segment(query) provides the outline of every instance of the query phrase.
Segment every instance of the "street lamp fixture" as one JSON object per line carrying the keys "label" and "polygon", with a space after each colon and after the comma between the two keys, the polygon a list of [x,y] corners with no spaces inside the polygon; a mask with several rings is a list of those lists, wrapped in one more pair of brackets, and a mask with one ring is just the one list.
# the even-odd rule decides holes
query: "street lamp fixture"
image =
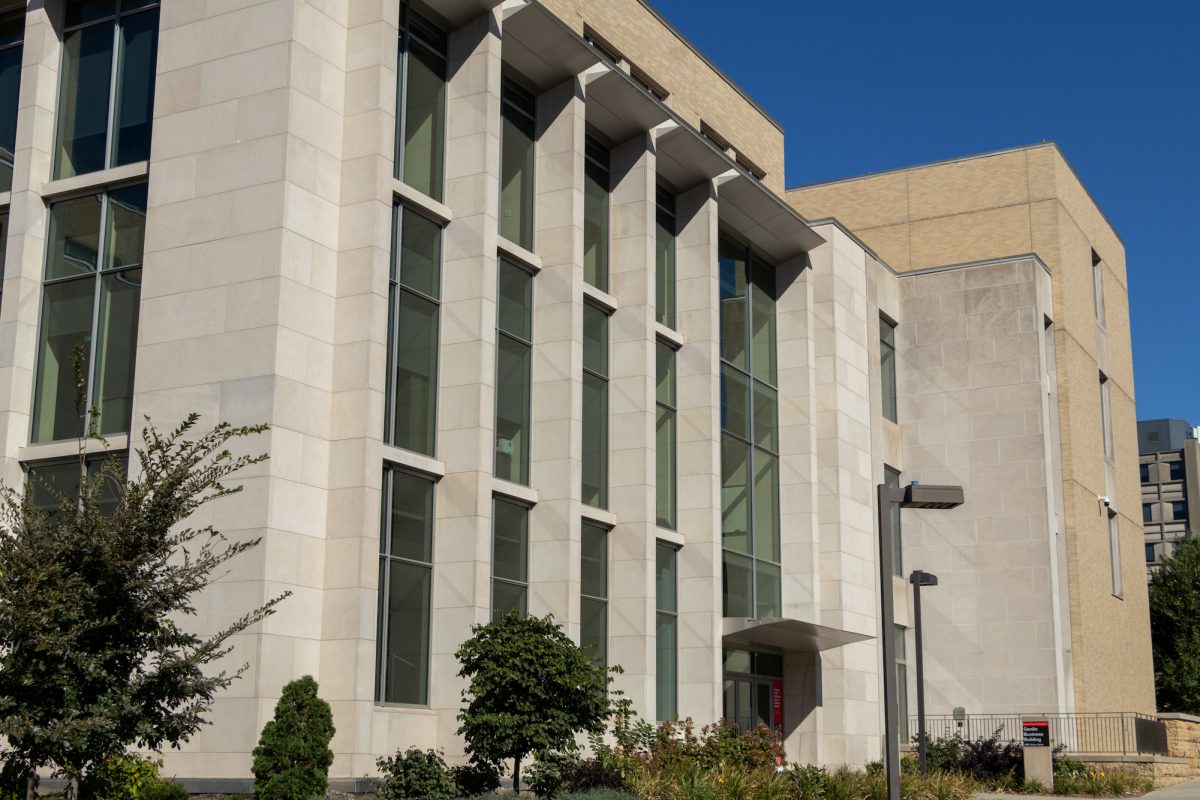
{"label": "street lamp fixture", "polygon": [[922,776],[927,775],[927,736],[925,710],[922,631],[921,600],[921,588],[938,586],[938,576],[919,570],[911,573],[910,580],[914,588],[914,617],[916,660],[917,702],[918,730],[919,770]]}
{"label": "street lamp fixture", "polygon": [[885,484],[877,485],[877,509],[879,521],[881,609],[883,660],[886,770],[889,800],[900,800],[899,733],[895,660],[895,624],[893,592],[892,523],[890,509],[892,504],[899,504],[900,508],[943,509],[955,508],[965,502],[962,486],[924,485],[915,482],[905,487],[890,487]]}

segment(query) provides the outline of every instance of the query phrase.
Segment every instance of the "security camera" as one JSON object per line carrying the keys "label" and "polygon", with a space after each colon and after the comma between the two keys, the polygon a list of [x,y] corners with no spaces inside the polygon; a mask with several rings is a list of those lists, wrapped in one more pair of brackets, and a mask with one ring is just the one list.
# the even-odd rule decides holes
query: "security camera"
{"label": "security camera", "polygon": [[1111,507],[1111,499],[1107,496],[1099,496],[1098,499],[1106,507]]}

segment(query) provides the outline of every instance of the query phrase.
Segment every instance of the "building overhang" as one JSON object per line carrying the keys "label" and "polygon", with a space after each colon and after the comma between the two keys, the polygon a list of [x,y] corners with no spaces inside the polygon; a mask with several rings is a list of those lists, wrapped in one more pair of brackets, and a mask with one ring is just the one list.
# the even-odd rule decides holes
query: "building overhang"
{"label": "building overhang", "polygon": [[769,647],[786,652],[817,652],[875,638],[867,635],[788,618],[764,619],[724,618],[723,645],[748,648]]}
{"label": "building overhang", "polygon": [[671,118],[665,106],[655,100],[619,68],[602,61],[588,71],[586,87],[586,111],[587,123],[601,131],[613,142],[618,143],[626,141],[654,129]]}
{"label": "building overhang", "polygon": [[460,27],[474,19],[500,5],[503,0],[438,0],[432,6],[440,16],[453,27]]}
{"label": "building overhang", "polygon": [[533,85],[537,92],[544,92],[565,81],[576,77],[600,61],[600,55],[555,15],[539,3],[532,0],[504,0],[499,9],[503,22],[502,56],[505,63]]}
{"label": "building overhang", "polygon": [[718,178],[719,215],[722,225],[736,233],[778,263],[782,263],[812,250],[825,242],[798,213],[759,182],[740,170],[732,170]]}

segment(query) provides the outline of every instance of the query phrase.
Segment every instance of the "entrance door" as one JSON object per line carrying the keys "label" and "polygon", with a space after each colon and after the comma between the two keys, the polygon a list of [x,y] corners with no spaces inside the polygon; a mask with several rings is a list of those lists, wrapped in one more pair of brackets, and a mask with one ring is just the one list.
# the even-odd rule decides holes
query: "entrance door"
{"label": "entrance door", "polygon": [[726,673],[724,683],[724,716],[726,720],[734,723],[743,733],[761,725],[776,729],[781,728],[781,721],[776,714],[776,694],[780,694],[779,701],[782,701],[781,680],[757,676]]}

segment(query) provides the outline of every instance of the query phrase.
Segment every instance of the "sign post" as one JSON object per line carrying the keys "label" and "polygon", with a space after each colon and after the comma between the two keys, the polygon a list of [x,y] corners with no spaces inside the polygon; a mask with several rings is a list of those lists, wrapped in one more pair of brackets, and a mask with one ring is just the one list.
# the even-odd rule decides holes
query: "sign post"
{"label": "sign post", "polygon": [[1044,717],[1022,716],[1022,739],[1024,759],[1025,781],[1035,780],[1048,789],[1053,786],[1053,770],[1049,720]]}

